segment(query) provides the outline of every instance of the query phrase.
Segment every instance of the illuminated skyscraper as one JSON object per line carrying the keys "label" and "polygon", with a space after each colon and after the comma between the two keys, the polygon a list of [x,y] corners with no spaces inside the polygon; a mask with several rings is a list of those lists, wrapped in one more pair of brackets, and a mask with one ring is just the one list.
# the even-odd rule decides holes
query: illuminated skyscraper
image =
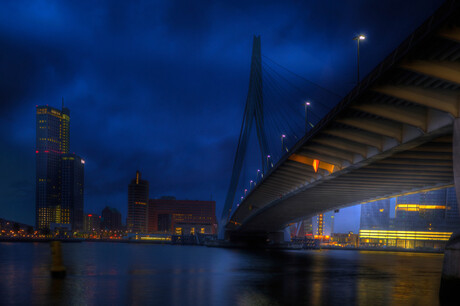
{"label": "illuminated skyscraper", "polygon": [[81,228],[83,209],[83,162],[77,155],[69,155],[69,147],[70,113],[69,109],[64,107],[60,110],[49,106],[37,106],[36,111],[36,225],[37,229],[49,229],[51,224],[71,224],[76,226],[73,230]]}
{"label": "illuminated skyscraper", "polygon": [[334,211],[330,211],[323,214],[320,214],[312,218],[312,231],[315,237],[316,236],[331,236],[333,232],[334,224]]}
{"label": "illuminated skyscraper", "polygon": [[395,209],[395,228],[402,230],[456,230],[460,223],[454,186],[452,187],[398,197]]}
{"label": "illuminated skyscraper", "polygon": [[147,227],[149,192],[149,185],[148,181],[141,179],[141,174],[138,170],[136,173],[136,178],[132,180],[128,187],[128,210],[127,225],[128,231],[136,233],[147,233]]}
{"label": "illuminated skyscraper", "polygon": [[316,236],[322,236],[324,233],[324,214],[320,214],[312,218],[312,224],[313,234]]}
{"label": "illuminated skyscraper", "polygon": [[[386,213],[388,204],[383,205],[376,202],[362,205],[361,218],[360,243],[365,246],[376,247],[380,247],[385,246],[403,248],[417,248],[442,249],[454,231],[458,230],[460,221],[454,187],[450,187],[400,196],[394,199],[394,218],[390,214]],[[390,226],[386,226],[387,222]]]}
{"label": "illuminated skyscraper", "polygon": [[[84,194],[84,167],[85,161],[75,154],[63,154],[61,157],[61,184],[62,192],[61,211],[67,215],[62,214],[61,223],[71,223],[73,231],[78,231],[83,229],[83,216]],[[68,216],[68,219],[63,217]]]}

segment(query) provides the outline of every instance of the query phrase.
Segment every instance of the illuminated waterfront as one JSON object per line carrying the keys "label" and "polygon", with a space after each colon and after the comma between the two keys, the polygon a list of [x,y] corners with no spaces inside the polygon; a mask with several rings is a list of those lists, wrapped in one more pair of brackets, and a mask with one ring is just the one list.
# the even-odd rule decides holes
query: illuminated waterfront
{"label": "illuminated waterfront", "polygon": [[328,305],[438,305],[438,290],[441,274],[443,255],[437,254],[323,250],[278,252],[167,245],[83,242],[79,243],[63,243],[62,248],[68,274],[65,279],[51,279],[49,274],[50,250],[48,243],[0,243],[0,265],[2,269],[2,279],[0,283],[0,304],[33,304],[40,305],[51,304],[88,305],[103,304],[118,305],[122,304],[195,305],[281,305],[289,304]]}

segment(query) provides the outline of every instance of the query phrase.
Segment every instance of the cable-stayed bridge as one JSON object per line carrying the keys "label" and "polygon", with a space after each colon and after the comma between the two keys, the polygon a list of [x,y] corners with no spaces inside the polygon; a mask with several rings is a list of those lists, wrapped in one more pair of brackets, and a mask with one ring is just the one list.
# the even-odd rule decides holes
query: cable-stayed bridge
{"label": "cable-stayed bridge", "polygon": [[[249,88],[243,120],[229,188],[222,216],[221,228],[226,231],[227,237],[264,236],[278,232],[294,221],[334,209],[418,190],[455,184],[456,190],[460,191],[460,6],[458,1],[447,1],[389,55],[344,98],[289,71],[272,60],[261,55],[260,37],[254,37]],[[257,136],[257,142],[249,141]]]}

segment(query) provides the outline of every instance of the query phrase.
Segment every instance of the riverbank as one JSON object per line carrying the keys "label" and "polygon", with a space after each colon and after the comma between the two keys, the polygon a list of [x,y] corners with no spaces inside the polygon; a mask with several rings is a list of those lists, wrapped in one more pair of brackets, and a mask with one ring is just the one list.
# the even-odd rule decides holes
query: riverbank
{"label": "riverbank", "polygon": [[17,242],[48,243],[52,241],[60,241],[64,243],[74,243],[89,242],[104,243],[108,242],[113,243],[123,243],[146,244],[173,245],[191,245],[211,247],[222,248],[234,248],[238,249],[257,248],[261,248],[273,250],[318,250],[322,249],[329,250],[364,251],[379,252],[393,252],[416,253],[428,253],[443,254],[445,250],[415,249],[391,248],[390,247],[384,248],[363,248],[365,247],[358,248],[326,246],[310,247],[306,248],[300,245],[292,244],[274,244],[270,245],[249,247],[243,244],[232,243],[227,241],[221,241],[217,240],[211,241],[201,244],[184,243],[179,241],[165,241],[126,239],[101,239],[79,238],[28,238],[22,237],[20,238],[16,237],[12,238],[8,237],[0,237],[0,242]]}
{"label": "riverbank", "polygon": [[366,248],[362,247],[358,248],[346,248],[330,246],[321,246],[321,249],[336,250],[342,250],[359,251],[363,251],[388,252],[392,252],[421,253],[430,253],[443,254],[445,250],[432,249],[434,250],[426,249],[413,249],[393,248],[389,247],[385,248]]}

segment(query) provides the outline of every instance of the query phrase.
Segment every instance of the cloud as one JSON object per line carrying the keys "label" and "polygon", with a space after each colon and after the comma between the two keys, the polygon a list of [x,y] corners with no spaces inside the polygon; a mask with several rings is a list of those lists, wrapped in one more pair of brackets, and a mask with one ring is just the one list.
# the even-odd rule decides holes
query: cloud
{"label": "cloud", "polygon": [[[344,94],[353,86],[355,66],[355,46],[351,38],[358,30],[369,33],[368,43],[363,46],[363,74],[370,71],[387,53],[429,15],[440,2],[435,0],[370,2],[361,0],[349,2],[323,1],[236,1],[226,2],[204,1],[96,1],[42,1],[25,4],[17,1],[5,1],[0,12],[0,144],[6,148],[0,155],[1,165],[9,165],[15,175],[0,175],[1,199],[3,195],[21,194],[13,206],[1,203],[0,215],[13,216],[19,201],[33,212],[33,195],[26,196],[27,191],[34,190],[34,156],[35,104],[44,104],[59,107],[62,95],[71,111],[71,150],[87,160],[85,178],[87,211],[99,212],[108,202],[126,213],[127,186],[138,168],[151,183],[151,196],[172,194],[180,198],[209,198],[211,192],[220,211],[228,186],[248,87],[252,34],[262,35],[262,53],[309,79]],[[25,220],[18,216],[18,221],[34,222],[31,213]]]}

